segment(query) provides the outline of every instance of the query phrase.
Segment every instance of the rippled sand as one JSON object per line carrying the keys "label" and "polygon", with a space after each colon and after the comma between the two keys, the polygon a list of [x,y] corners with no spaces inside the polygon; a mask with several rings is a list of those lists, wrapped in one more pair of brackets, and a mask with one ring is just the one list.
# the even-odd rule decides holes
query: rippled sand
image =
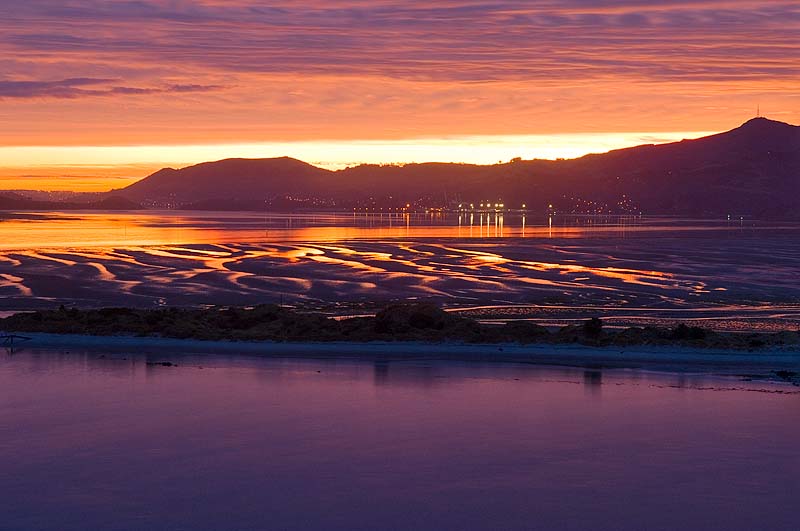
{"label": "rippled sand", "polygon": [[[527,318],[558,324],[598,312],[611,318],[608,324],[656,324],[688,318],[703,318],[714,328],[786,328],[800,324],[800,230],[792,227],[778,229],[650,225],[583,227],[528,227],[523,238],[520,220],[505,223],[503,235],[462,235],[471,228],[456,225],[454,220],[415,220],[414,227],[383,222],[368,226],[342,223],[342,218],[269,218],[259,215],[200,216],[191,218],[154,215],[149,217],[117,215],[66,216],[11,222],[0,230],[5,237],[14,223],[27,225],[27,236],[11,231],[0,254],[0,310],[46,308],[61,304],[87,306],[134,306],[231,304],[244,305],[272,302],[323,305],[415,299],[433,300],[452,307],[478,307],[470,312],[483,318]],[[29,241],[9,242],[15,236]],[[117,235],[121,223],[126,235]]]}

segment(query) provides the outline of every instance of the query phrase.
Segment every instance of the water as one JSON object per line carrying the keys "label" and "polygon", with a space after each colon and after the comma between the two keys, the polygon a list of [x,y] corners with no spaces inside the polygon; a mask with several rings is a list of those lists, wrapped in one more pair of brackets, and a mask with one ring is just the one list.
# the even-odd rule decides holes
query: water
{"label": "water", "polygon": [[0,250],[10,251],[33,248],[55,248],[200,244],[290,242],[330,242],[351,240],[452,238],[467,239],[525,238],[546,239],[655,237],[666,234],[678,234],[682,237],[704,236],[730,237],[785,233],[798,234],[800,224],[787,222],[771,223],[748,220],[699,220],[661,217],[619,216],[543,215],[519,212],[493,213],[309,213],[158,211],[70,211],[66,212],[17,213],[7,212],[0,214]]}
{"label": "water", "polygon": [[[168,529],[632,529],[797,529],[796,495],[800,486],[800,460],[797,456],[800,389],[789,385],[709,375],[426,361],[284,359],[159,352],[83,351],[60,352],[30,349],[0,359],[0,530]],[[145,364],[149,362],[176,362],[177,368]]]}
{"label": "water", "polygon": [[453,309],[478,308],[471,313],[484,320],[522,318],[559,326],[591,315],[608,318],[608,325],[657,324],[668,326],[685,319],[704,320],[702,325],[723,330],[779,330],[800,328],[800,224],[768,224],[749,220],[686,220],[669,218],[537,216],[518,213],[472,215],[193,213],[169,212],[121,213],[74,213],[14,214],[0,224],[0,312],[54,307],[63,304],[85,307],[121,306],[154,307],[162,306],[245,305],[273,302],[321,309],[335,314],[360,312],[363,305],[381,306],[389,301],[430,300]]}

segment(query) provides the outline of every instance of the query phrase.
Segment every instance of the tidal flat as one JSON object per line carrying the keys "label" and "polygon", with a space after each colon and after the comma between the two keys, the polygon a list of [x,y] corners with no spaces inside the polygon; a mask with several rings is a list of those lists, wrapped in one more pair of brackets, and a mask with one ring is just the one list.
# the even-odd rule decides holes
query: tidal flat
{"label": "tidal flat", "polygon": [[779,331],[800,329],[800,225],[749,220],[687,220],[678,218],[557,216],[553,218],[515,213],[496,216],[387,215],[153,212],[43,213],[0,221],[0,310],[8,312],[56,308],[60,305],[82,308],[125,307],[142,309],[164,307],[251,306],[274,303],[341,316],[373,312],[394,302],[426,301],[464,312],[481,321],[523,319],[545,326],[564,326],[593,317],[602,317],[608,326],[676,326],[682,322],[719,331]]}

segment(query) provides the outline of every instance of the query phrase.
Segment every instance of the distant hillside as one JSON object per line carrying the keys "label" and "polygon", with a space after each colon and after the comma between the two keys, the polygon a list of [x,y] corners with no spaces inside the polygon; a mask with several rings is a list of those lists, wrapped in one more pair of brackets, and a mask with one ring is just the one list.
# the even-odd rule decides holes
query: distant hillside
{"label": "distant hillside", "polygon": [[119,191],[120,195],[136,201],[178,206],[193,203],[222,200],[261,202],[276,195],[297,194],[324,193],[331,184],[331,172],[288,157],[269,159],[233,159],[204,163],[178,170],[170,168],[163,169]]}
{"label": "distant hillside", "polygon": [[0,192],[0,210],[10,210],[17,211],[26,210],[49,211],[78,210],[134,210],[141,209],[141,205],[124,197],[116,196],[109,196],[101,200],[83,203],[47,201],[30,199],[13,192]]}
{"label": "distant hillside", "polygon": [[800,217],[800,127],[758,117],[729,132],[698,139],[659,145],[646,145],[568,160],[532,160],[485,166],[463,164],[437,163],[377,166],[367,165],[331,172],[291,158],[265,159],[234,159],[205,163],[178,170],[166,168],[116,193],[133,201],[164,206],[210,208],[249,208],[355,206],[372,204],[388,206],[412,202],[434,206],[463,202],[502,201],[517,209],[523,203],[534,209],[543,209],[550,203],[559,211],[599,210],[617,212],[643,211],[650,214],[713,215],[738,214],[775,218]]}

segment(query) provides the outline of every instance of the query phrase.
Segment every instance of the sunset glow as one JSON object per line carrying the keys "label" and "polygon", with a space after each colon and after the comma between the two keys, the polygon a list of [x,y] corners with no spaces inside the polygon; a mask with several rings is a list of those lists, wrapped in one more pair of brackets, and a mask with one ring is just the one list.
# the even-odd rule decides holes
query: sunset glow
{"label": "sunset glow", "polygon": [[40,1],[28,2],[0,1],[0,126],[0,174],[3,188],[103,190],[120,186],[160,168],[228,157],[267,157],[290,155],[331,169],[363,162],[447,161],[490,163],[515,157],[565,158],[637,144],[696,137],[734,127],[757,112],[794,124],[800,115],[797,97],[800,5],[746,0],[688,0],[680,2],[552,1],[478,3],[466,0],[436,2],[356,1],[271,2],[269,8],[253,1]]}
{"label": "sunset glow", "polygon": [[800,372],[800,0],[0,0],[0,389],[0,529],[17,531],[302,529],[307,531],[394,529],[411,531],[568,529],[797,530],[797,499]]}
{"label": "sunset glow", "polygon": [[704,136],[708,132],[687,132],[683,133],[596,133],[547,135],[473,136],[395,140],[355,140],[247,143],[239,144],[114,146],[62,146],[0,147],[0,158],[6,165],[0,169],[0,188],[99,191],[122,187],[163,167],[181,167],[200,162],[234,157],[249,158],[263,158],[289,156],[310,162],[321,167],[337,169],[361,163],[452,161],[479,164],[491,164],[517,157],[550,159],[574,157],[642,144],[660,143]]}

